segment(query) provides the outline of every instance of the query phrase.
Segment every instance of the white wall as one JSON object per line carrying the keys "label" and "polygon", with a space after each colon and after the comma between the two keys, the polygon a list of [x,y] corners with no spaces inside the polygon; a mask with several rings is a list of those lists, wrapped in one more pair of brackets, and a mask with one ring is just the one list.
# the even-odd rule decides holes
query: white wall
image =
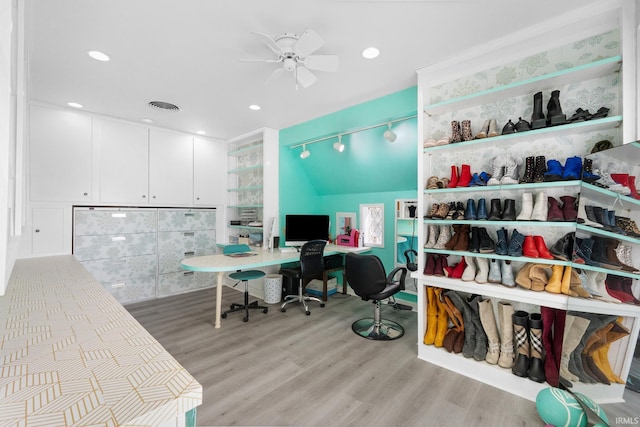
{"label": "white wall", "polygon": [[2,167],[0,175],[0,261],[0,296],[4,294],[15,260],[19,245],[23,221],[23,194],[24,190],[23,179],[23,130],[25,89],[24,68],[24,24],[23,3],[14,0],[10,2],[0,2],[0,163]]}

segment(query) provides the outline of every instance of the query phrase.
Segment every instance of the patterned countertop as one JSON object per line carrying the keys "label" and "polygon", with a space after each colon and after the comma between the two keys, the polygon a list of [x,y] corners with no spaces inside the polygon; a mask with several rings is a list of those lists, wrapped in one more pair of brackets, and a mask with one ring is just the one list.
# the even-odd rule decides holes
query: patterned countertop
{"label": "patterned countertop", "polygon": [[202,386],[90,275],[72,255],[20,260],[16,263],[5,295],[0,298],[0,425],[57,426],[86,425],[117,426],[121,425],[156,426],[183,417],[186,412],[202,403]]}

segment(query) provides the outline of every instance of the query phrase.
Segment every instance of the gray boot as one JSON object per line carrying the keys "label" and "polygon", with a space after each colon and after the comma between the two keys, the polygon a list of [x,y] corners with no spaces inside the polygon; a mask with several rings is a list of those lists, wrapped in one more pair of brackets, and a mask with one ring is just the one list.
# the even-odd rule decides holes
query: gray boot
{"label": "gray boot", "polygon": [[569,371],[575,375],[577,375],[580,381],[586,383],[595,383],[596,379],[591,378],[586,372],[582,363],[582,352],[591,336],[598,330],[617,319],[617,316],[611,315],[602,315],[580,312],[581,313],[571,312],[570,315],[578,316],[588,320],[589,324],[576,347],[570,356],[569,363]]}
{"label": "gray boot", "polygon": [[511,287],[515,287],[516,285],[511,265],[511,261],[505,260],[500,260],[501,284],[505,286]]}
{"label": "gray boot", "polygon": [[478,294],[467,298],[467,303],[472,310],[472,320],[474,325],[476,338],[476,343],[473,356],[475,360],[482,361],[486,359],[488,350],[488,340],[479,315],[479,305],[481,298]]}
{"label": "gray boot", "polygon": [[501,283],[501,280],[500,261],[493,259],[491,259],[489,263],[489,267],[488,280],[489,283]]}
{"label": "gray boot", "polygon": [[441,225],[439,229],[438,239],[432,247],[432,248],[437,249],[445,249],[445,246],[447,242],[451,239],[451,227],[448,225]]}

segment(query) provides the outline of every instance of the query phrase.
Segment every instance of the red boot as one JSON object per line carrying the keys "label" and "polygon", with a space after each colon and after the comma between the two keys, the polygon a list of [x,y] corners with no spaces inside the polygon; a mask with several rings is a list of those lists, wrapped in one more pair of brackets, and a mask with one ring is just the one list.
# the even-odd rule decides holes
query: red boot
{"label": "red boot", "polygon": [[[538,253],[538,257],[548,259],[554,259],[554,258],[548,250],[542,236],[533,236],[535,247]],[[525,243],[526,245],[526,240]]]}
{"label": "red boot", "polygon": [[628,179],[629,175],[628,174],[618,173],[612,173],[610,175],[613,181],[624,186],[628,186]]}
{"label": "red boot", "polygon": [[628,179],[627,186],[631,191],[631,196],[636,199],[640,199],[640,195],[637,192],[635,182],[635,176],[628,176]]}
{"label": "red boot", "polygon": [[539,256],[534,240],[533,236],[526,235],[524,239],[523,248],[523,256],[528,257],[534,258],[538,258]]}
{"label": "red boot", "polygon": [[471,181],[472,180],[472,176],[470,170],[470,165],[465,165],[464,163],[461,167],[461,171],[457,185],[457,187],[467,187]]}
{"label": "red boot", "polygon": [[459,279],[461,278],[465,268],[466,268],[466,263],[464,257],[462,257],[460,262],[455,266],[451,272],[450,277],[449,275],[450,278]]}
{"label": "red boot", "polygon": [[451,188],[455,188],[457,185],[459,180],[457,166],[453,165],[451,167],[451,178],[448,187]]}

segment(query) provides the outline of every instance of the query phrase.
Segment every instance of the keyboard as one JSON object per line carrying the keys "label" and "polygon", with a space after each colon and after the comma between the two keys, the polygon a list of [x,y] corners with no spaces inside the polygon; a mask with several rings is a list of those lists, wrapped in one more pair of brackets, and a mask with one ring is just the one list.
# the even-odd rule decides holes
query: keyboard
{"label": "keyboard", "polygon": [[296,253],[299,251],[295,248],[291,247],[283,247],[279,249],[281,253]]}

